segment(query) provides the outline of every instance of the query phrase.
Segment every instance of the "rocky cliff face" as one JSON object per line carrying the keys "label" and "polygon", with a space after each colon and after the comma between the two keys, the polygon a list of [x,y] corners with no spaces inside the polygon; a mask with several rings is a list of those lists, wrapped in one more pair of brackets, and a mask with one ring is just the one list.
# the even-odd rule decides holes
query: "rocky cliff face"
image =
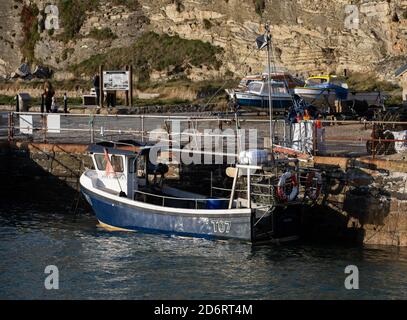
{"label": "rocky cliff face", "polygon": [[[139,36],[146,31],[176,35],[182,38],[204,41],[225,49],[217,56],[222,62],[222,67],[215,70],[201,65],[181,69],[186,76],[194,80],[218,77],[233,73],[237,75],[263,71],[266,60],[265,52],[256,50],[254,40],[257,35],[262,33],[264,21],[270,23],[274,46],[273,59],[276,64],[284,67],[294,74],[308,75],[329,72],[339,73],[344,70],[362,72],[374,72],[382,78],[391,78],[396,67],[406,62],[407,44],[407,0],[372,1],[326,0],[158,0],[69,0],[74,3],[90,3],[90,5],[65,7],[60,0],[1,0],[0,5],[1,18],[0,23],[0,76],[8,76],[27,56],[32,51],[31,61],[50,66],[56,71],[55,77],[61,79],[74,77],[69,67],[98,54],[107,52],[113,48],[127,47],[136,42]],[[39,35],[31,49],[27,43],[27,28],[34,32],[35,26],[27,26],[27,19],[21,16],[23,8],[35,4],[41,14],[48,3],[55,3],[59,9],[61,29],[52,32],[45,30],[38,23]],[[77,14],[71,22],[76,27],[67,39],[63,22],[69,20],[64,10],[77,9],[70,14]],[[161,70],[154,78],[167,76],[165,71]],[[346,6],[353,3],[355,7],[347,13]],[[357,13],[359,18],[358,27],[355,18]],[[28,38],[32,39],[33,35],[28,34]]]}

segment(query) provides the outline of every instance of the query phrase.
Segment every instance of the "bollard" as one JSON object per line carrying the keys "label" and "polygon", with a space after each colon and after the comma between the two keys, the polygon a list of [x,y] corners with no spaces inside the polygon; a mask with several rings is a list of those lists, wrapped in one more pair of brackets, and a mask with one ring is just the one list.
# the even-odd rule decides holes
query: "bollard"
{"label": "bollard", "polygon": [[20,110],[19,105],[19,95],[16,95],[16,112],[19,112],[19,108]]}
{"label": "bollard", "polygon": [[41,108],[40,112],[43,113],[44,113],[44,107],[45,103],[44,99],[44,95],[42,93],[41,98]]}
{"label": "bollard", "polygon": [[65,114],[68,113],[67,110],[67,95],[68,94],[64,93],[64,112]]}

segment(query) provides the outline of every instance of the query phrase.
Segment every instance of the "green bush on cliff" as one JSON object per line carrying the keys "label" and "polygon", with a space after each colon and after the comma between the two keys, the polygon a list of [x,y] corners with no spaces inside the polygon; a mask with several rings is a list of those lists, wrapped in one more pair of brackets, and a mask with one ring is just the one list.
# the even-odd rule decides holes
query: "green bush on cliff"
{"label": "green bush on cliff", "polygon": [[171,67],[174,72],[182,72],[187,64],[198,66],[205,65],[217,69],[221,66],[221,62],[217,59],[216,55],[224,51],[221,48],[199,40],[189,40],[183,39],[178,36],[161,35],[153,32],[147,32],[140,37],[131,47],[110,49],[107,53],[95,55],[75,66],[70,69],[77,75],[85,74],[90,75],[98,71],[99,65],[103,64],[106,69],[121,69],[126,65],[133,65],[135,72],[139,75],[140,81],[145,81],[149,80],[149,75],[152,70],[163,71],[167,70]]}
{"label": "green bush on cliff", "polygon": [[400,88],[396,85],[387,81],[378,80],[376,76],[370,73],[351,73],[349,77],[345,79],[350,89],[356,91],[365,91],[367,92],[372,91],[376,91],[391,92]]}
{"label": "green bush on cliff", "polygon": [[253,0],[254,5],[255,7],[255,11],[258,15],[262,16],[266,6],[265,1],[266,0]]}
{"label": "green bush on cliff", "polygon": [[21,46],[21,51],[24,57],[30,62],[34,62],[35,60],[34,51],[36,43],[39,40],[40,36],[38,32],[38,21],[37,17],[39,13],[39,10],[36,4],[28,5],[24,5],[21,12],[20,20],[22,24],[23,40]]}
{"label": "green bush on cliff", "polygon": [[106,28],[99,29],[93,28],[90,32],[88,36],[97,40],[109,40],[116,39],[117,37],[117,35],[113,33],[111,29],[106,27]]}
{"label": "green bush on cliff", "polygon": [[63,33],[60,35],[60,39],[66,42],[74,38],[79,32],[82,26],[86,19],[86,11],[94,11],[98,9],[99,5],[99,0],[59,0],[59,16],[62,26],[64,29]]}

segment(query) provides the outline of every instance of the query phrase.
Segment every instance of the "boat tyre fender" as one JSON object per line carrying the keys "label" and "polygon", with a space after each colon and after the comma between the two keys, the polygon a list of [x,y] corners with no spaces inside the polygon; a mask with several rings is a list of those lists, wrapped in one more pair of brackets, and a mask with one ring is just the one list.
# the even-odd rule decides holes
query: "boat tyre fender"
{"label": "boat tyre fender", "polygon": [[[297,178],[295,173],[289,171],[289,172],[284,173],[280,178],[277,187],[277,194],[280,201],[285,202],[291,202],[295,200],[297,198],[299,191],[298,183]],[[289,179],[290,179],[293,187],[290,194],[287,194],[284,187],[285,187],[288,178]]]}
{"label": "boat tyre fender", "polygon": [[[305,194],[308,198],[314,202],[315,201],[319,198],[321,192],[322,186],[322,177],[320,173],[316,172],[309,172],[307,176],[306,187]],[[315,184],[315,179],[316,181],[316,187]]]}

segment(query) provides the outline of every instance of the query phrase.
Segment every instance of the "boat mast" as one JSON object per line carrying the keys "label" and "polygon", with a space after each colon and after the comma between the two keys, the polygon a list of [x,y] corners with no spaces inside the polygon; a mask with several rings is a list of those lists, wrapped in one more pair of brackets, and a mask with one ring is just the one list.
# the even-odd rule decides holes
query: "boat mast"
{"label": "boat mast", "polygon": [[270,29],[269,24],[266,24],[265,27],[266,32],[267,48],[268,71],[268,87],[269,107],[269,118],[270,116],[269,125],[270,143],[271,151],[273,148],[273,142],[272,133],[273,129],[272,128],[273,108],[272,102],[271,85],[271,59],[270,61],[271,42]]}

